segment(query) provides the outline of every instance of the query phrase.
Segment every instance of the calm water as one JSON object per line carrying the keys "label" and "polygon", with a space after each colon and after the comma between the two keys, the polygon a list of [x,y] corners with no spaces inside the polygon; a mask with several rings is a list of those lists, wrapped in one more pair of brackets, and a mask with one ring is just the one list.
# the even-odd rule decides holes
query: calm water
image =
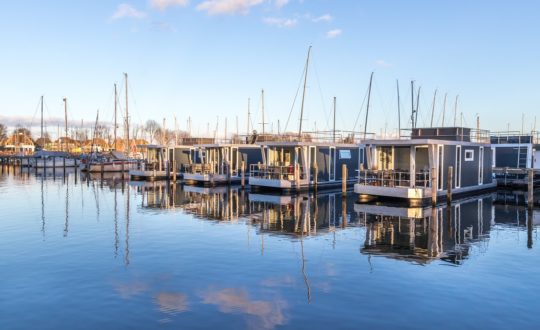
{"label": "calm water", "polygon": [[407,209],[399,206],[356,205],[354,193],[343,199],[340,193],[293,197],[252,194],[236,189],[206,189],[177,185],[126,183],[113,178],[88,180],[74,173],[14,173],[3,168],[0,182],[0,329],[74,329],[155,328],[296,329],[359,328],[366,325],[375,328],[497,328],[540,329],[540,210],[531,214],[517,203],[523,196],[499,193],[458,201],[450,208]]}

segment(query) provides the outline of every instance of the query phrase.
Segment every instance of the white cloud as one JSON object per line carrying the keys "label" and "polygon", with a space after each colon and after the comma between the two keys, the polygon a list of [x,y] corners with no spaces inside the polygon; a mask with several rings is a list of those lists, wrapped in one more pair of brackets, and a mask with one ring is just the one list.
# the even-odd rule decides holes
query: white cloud
{"label": "white cloud", "polygon": [[288,5],[289,0],[274,0],[274,5],[279,8],[280,8],[286,5],[287,3]]}
{"label": "white cloud", "polygon": [[297,23],[297,19],[277,18],[272,17],[268,17],[263,19],[263,22],[268,25],[276,26],[281,28],[284,27],[292,27],[296,25]]}
{"label": "white cloud", "polygon": [[146,17],[146,13],[142,11],[137,10],[137,9],[130,5],[125,3],[121,3],[123,4],[118,5],[117,9],[111,17],[111,19],[115,20],[123,18],[132,18],[141,19]]}
{"label": "white cloud", "polygon": [[327,31],[326,36],[326,37],[332,39],[330,38],[335,38],[342,34],[342,30],[340,29],[334,29]]}
{"label": "white cloud", "polygon": [[258,5],[262,4],[264,0],[206,0],[198,4],[196,8],[201,11],[206,11],[210,15],[218,15],[227,14],[231,15],[238,14],[247,14],[250,8]]}
{"label": "white cloud", "polygon": [[325,14],[318,17],[312,19],[312,21],[316,23],[321,22],[329,22],[333,20],[333,16],[332,16],[329,14]]}
{"label": "white cloud", "polygon": [[156,8],[160,10],[164,10],[169,7],[180,6],[186,6],[189,4],[189,0],[150,0],[150,5],[154,8]]}
{"label": "white cloud", "polygon": [[384,68],[387,68],[392,67],[392,64],[385,61],[386,60],[380,59],[378,60],[376,60],[375,63],[377,66]]}

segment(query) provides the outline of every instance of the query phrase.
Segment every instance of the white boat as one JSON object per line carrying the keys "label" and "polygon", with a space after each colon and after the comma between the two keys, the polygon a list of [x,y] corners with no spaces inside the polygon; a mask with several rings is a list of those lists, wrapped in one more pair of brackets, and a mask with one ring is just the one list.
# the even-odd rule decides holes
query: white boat
{"label": "white boat", "polygon": [[138,163],[136,160],[128,159],[122,152],[113,151],[112,152],[95,156],[92,158],[81,161],[80,167],[81,171],[92,173],[117,172],[126,172],[130,170],[137,169]]}

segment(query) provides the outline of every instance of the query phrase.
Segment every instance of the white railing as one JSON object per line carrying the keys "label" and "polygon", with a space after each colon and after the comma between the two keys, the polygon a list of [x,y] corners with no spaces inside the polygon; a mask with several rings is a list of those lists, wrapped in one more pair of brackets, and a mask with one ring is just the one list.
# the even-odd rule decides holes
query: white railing
{"label": "white railing", "polygon": [[[296,177],[295,168],[293,165],[287,166],[270,166],[254,164],[250,164],[250,177],[262,179],[283,180],[287,180],[294,181]],[[306,174],[301,166],[297,167],[299,178],[300,180],[304,180],[306,178]]]}
{"label": "white railing", "polygon": [[359,173],[358,183],[362,185],[389,187],[431,187],[430,179],[430,175],[429,171],[422,171],[415,173],[413,185],[411,185],[411,175],[409,171],[381,170],[361,170]]}

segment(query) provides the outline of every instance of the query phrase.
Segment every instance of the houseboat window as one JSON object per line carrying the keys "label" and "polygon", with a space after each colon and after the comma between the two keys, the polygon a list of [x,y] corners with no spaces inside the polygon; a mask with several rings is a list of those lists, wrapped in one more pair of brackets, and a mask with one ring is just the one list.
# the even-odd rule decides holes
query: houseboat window
{"label": "houseboat window", "polygon": [[351,150],[339,150],[339,158],[342,159],[351,159]]}
{"label": "houseboat window", "polygon": [[465,161],[474,161],[474,150],[470,149],[466,149],[468,150],[465,150]]}
{"label": "houseboat window", "polygon": [[479,185],[483,184],[484,164],[484,148],[482,147],[480,147],[479,154],[479,168],[478,183]]}
{"label": "houseboat window", "polygon": [[437,164],[438,168],[438,176],[437,180],[438,184],[438,190],[442,190],[444,187],[444,156],[443,152],[444,150],[442,145],[439,145],[437,149],[438,149],[438,154],[437,158],[438,158]]}
{"label": "houseboat window", "polygon": [[456,146],[456,150],[455,169],[455,187],[458,188],[461,186],[461,146]]}

